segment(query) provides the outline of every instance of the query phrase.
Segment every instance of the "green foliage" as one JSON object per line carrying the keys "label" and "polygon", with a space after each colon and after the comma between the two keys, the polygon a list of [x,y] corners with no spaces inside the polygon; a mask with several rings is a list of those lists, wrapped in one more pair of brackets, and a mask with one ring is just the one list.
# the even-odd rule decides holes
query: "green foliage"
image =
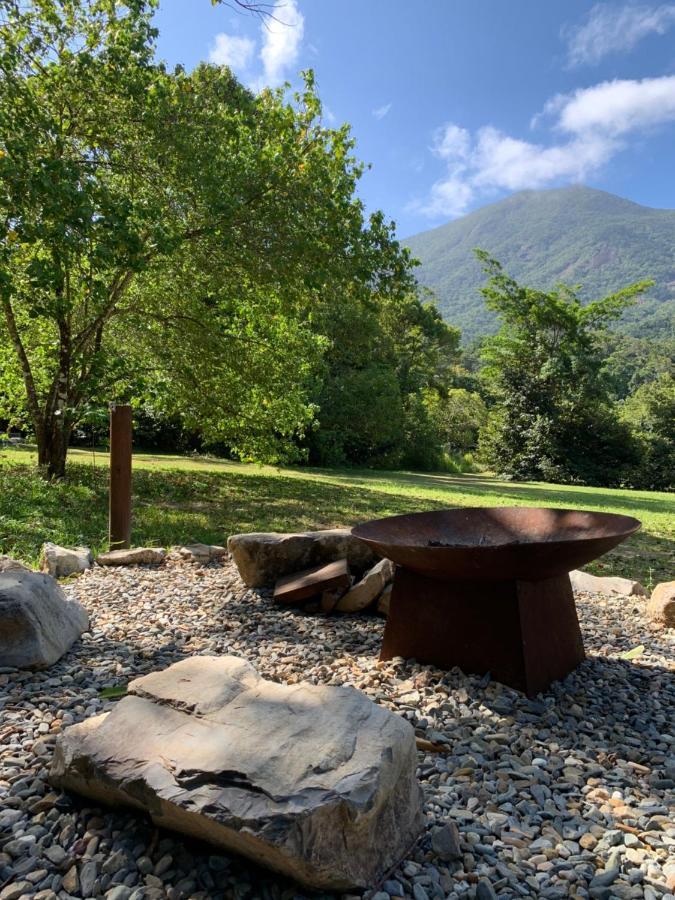
{"label": "green foliage", "polygon": [[458,455],[477,448],[480,430],[487,422],[487,409],[483,400],[479,393],[462,388],[452,388],[443,396],[437,393],[427,396],[427,403],[431,415],[441,436],[441,440],[447,453],[451,455]]}
{"label": "green foliage", "polygon": [[503,323],[497,335],[485,341],[482,350],[483,367],[482,376],[493,403],[489,421],[481,436],[481,451],[488,464],[505,477],[596,484],[622,484],[629,478],[639,452],[627,428],[620,422],[610,402],[607,386],[602,376],[601,334],[651,283],[639,282],[603,299],[583,305],[574,291],[564,286],[548,293],[521,285],[504,273],[500,264],[483,251],[475,251],[490,279],[483,291],[487,306],[499,315]]}
{"label": "green foliage", "polygon": [[323,377],[314,396],[319,411],[317,428],[308,437],[309,459],[320,465],[366,465],[390,467],[400,465],[430,469],[440,464],[442,451],[440,435],[433,422],[423,397],[426,391],[443,388],[452,376],[452,365],[458,358],[459,332],[444,323],[434,305],[424,301],[405,284],[373,296],[358,297],[353,289],[344,293],[339,302],[324,303],[315,310],[315,325],[330,342],[324,359]]}
{"label": "green foliage", "polygon": [[634,479],[640,487],[671,490],[675,489],[675,378],[669,371],[653,381],[642,384],[622,405],[621,416],[622,420],[629,425],[641,446],[640,462]]}
{"label": "green foliage", "polygon": [[624,400],[641,386],[656,379],[665,374],[675,375],[675,334],[649,338],[638,338],[625,334],[609,333],[605,336],[603,353],[605,357],[603,370],[612,398],[616,400]]}
{"label": "green foliage", "polygon": [[154,0],[3,0],[0,27],[0,297],[3,312],[0,387],[0,417],[31,424],[39,446],[39,460],[54,475],[63,475],[68,438],[88,409],[111,399],[132,401],[175,419],[244,458],[276,460],[292,455],[316,412],[314,384],[326,345],[320,312],[349,292],[362,307],[370,297],[395,298],[412,289],[411,262],[380,213],[366,219],[355,189],[363,167],[353,156],[349,129],[324,129],[312,74],[306,72],[303,92],[288,99],[282,90],[253,95],[225,68],[202,64],[189,74],[179,67],[173,73],[155,62]]}
{"label": "green foliage", "polygon": [[647,278],[654,279],[654,286],[635,308],[627,309],[616,329],[650,339],[671,335],[675,318],[675,211],[647,208],[604,192],[580,186],[559,189],[519,192],[442,226],[411,237],[404,242],[421,262],[417,278],[437,294],[444,318],[461,328],[465,343],[498,330],[498,316],[482,302],[479,293],[483,273],[472,252],[476,244],[488,250],[518,281],[548,291],[561,281],[582,285],[579,295],[583,301],[616,292],[623,285]]}

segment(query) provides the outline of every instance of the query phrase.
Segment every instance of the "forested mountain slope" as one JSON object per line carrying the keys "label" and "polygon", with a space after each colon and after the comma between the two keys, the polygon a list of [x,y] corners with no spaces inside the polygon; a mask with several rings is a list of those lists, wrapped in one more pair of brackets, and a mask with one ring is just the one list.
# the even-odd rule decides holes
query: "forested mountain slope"
{"label": "forested mountain slope", "polygon": [[495,321],[478,290],[485,279],[471,249],[480,246],[500,261],[511,275],[526,284],[548,288],[559,282],[583,285],[581,295],[589,300],[648,277],[657,283],[639,305],[627,312],[620,327],[633,334],[661,336],[672,331],[675,318],[675,210],[652,209],[596,189],[578,186],[559,189],[520,192],[437,228],[418,234],[403,241],[422,262],[417,271],[419,282],[435,290],[444,318],[461,328],[465,342],[495,329]]}

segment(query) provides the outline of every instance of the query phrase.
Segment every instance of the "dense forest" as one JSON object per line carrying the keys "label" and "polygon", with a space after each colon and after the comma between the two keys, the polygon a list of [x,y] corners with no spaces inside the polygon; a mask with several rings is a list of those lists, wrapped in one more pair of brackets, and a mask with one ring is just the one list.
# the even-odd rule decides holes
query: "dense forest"
{"label": "dense forest", "polygon": [[0,415],[1,426],[37,442],[40,464],[49,478],[63,477],[70,443],[103,439],[109,401],[131,402],[136,410],[136,442],[165,449],[206,449],[245,460],[428,469],[486,466],[510,478],[672,488],[674,399],[672,336],[650,341],[611,329],[650,288],[650,275],[650,259],[607,296],[590,304],[570,287],[543,291],[516,283],[486,252],[478,252],[486,307],[499,323],[498,333],[463,349],[460,329],[442,319],[435,297],[416,278],[417,263],[382,212],[367,216],[356,191],[362,171],[348,127],[326,128],[312,72],[305,72],[303,91],[247,90],[226,67],[202,64],[190,72],[157,62],[151,0],[44,0],[38,5],[4,2],[0,32]]}

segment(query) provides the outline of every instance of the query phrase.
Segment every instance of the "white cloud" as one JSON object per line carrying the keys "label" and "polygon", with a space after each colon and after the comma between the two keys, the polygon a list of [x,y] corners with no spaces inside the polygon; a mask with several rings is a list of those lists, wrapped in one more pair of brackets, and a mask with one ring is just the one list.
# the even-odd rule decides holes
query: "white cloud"
{"label": "white cloud", "polygon": [[377,120],[381,120],[389,113],[391,109],[393,104],[390,102],[372,110],[372,114]]}
{"label": "white cloud", "polygon": [[232,70],[239,72],[247,68],[254,54],[255,42],[250,38],[218,33],[215,38],[214,43],[209,53],[209,61],[217,65],[229,66]]}
{"label": "white cloud", "polygon": [[469,131],[452,123],[446,123],[434,133],[431,151],[437,156],[442,159],[464,159],[468,154],[470,146],[471,138]]}
{"label": "white cloud", "polygon": [[304,18],[299,9],[296,0],[276,0],[271,17],[264,17],[261,24],[262,42],[260,57],[263,67],[263,73],[259,80],[261,86],[277,86],[284,81],[290,69],[297,63],[304,34]]}
{"label": "white cloud", "polygon": [[563,30],[563,37],[567,38],[569,66],[577,66],[585,64],[595,64],[610,53],[627,52],[643,39],[651,34],[665,34],[675,23],[675,4],[649,5],[599,3],[592,7],[585,23],[577,27],[569,27]]}
{"label": "white cloud", "polygon": [[675,120],[675,76],[664,76],[655,78],[639,80],[616,80],[602,83],[587,89],[580,89],[570,95],[555,98],[547,104],[547,109],[557,112],[559,116],[559,126],[562,130],[576,134],[598,131],[615,136]]}
{"label": "white cloud", "polygon": [[460,170],[456,175],[451,174],[447,177],[438,181],[432,186],[428,200],[423,203],[415,203],[411,205],[413,209],[421,212],[433,218],[445,217],[450,218],[455,218],[464,214],[474,198],[474,189],[470,182],[463,178],[463,174]]}
{"label": "white cloud", "polygon": [[578,182],[597,171],[626,147],[631,134],[644,135],[646,129],[675,122],[675,75],[660,78],[606,82],[566,95],[558,95],[547,103],[543,113],[534,119],[541,124],[544,116],[553,117],[553,140],[548,144],[517,139],[490,126],[482,127],[473,134],[453,123],[447,123],[435,133],[431,152],[446,162],[446,174],[433,185],[426,200],[414,204],[413,208],[435,218],[442,216],[453,217],[463,214],[480,195],[501,190],[535,189],[558,183]]}

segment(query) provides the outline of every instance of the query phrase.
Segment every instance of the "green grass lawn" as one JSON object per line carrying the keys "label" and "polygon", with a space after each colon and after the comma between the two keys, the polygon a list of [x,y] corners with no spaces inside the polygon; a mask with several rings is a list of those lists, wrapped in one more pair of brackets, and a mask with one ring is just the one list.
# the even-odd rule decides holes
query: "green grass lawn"
{"label": "green grass lawn", "polygon": [[[593,509],[634,515],[643,521],[643,530],[588,569],[598,574],[618,574],[639,579],[645,586],[675,577],[675,495],[655,492],[561,486],[542,483],[510,483],[483,475],[455,475],[426,473],[262,467],[215,459],[139,453],[134,455],[134,510],[133,543],[165,546],[196,541],[222,544],[230,533],[260,530],[280,531],[345,526],[379,516],[459,505],[535,505]],[[6,449],[0,451],[0,551],[34,564],[45,539],[66,545],[85,544],[97,552],[105,547],[107,524],[107,454],[73,449],[65,482],[48,484],[34,472],[35,454],[29,450]]]}

